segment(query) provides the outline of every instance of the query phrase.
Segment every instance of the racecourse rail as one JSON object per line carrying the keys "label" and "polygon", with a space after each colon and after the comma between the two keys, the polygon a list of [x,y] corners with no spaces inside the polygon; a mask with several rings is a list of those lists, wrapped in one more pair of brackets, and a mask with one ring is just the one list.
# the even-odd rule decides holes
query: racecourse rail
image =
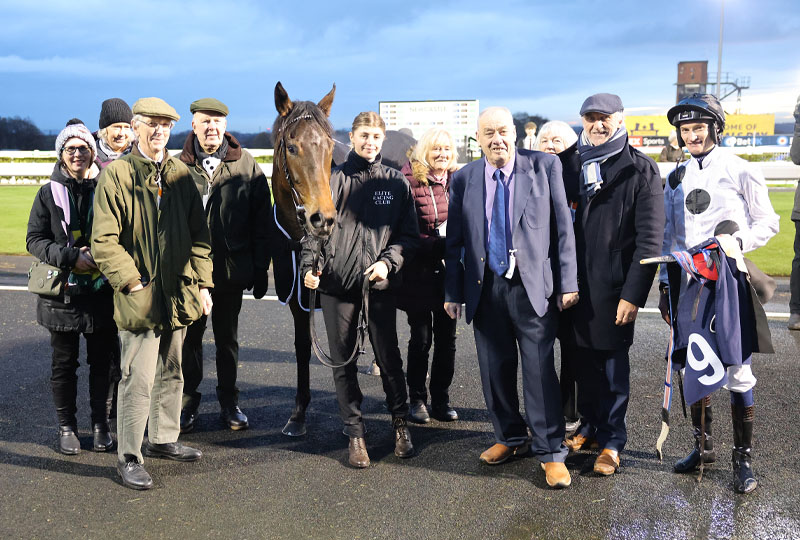
{"label": "racecourse rail", "polygon": [[[56,159],[55,151],[0,151],[0,171],[0,185],[36,184],[49,179]],[[800,177],[800,167],[787,160],[754,162],[761,170],[766,180],[771,183],[794,184]],[[779,158],[786,154],[786,147],[739,147],[729,149],[737,153],[776,153]],[[675,163],[657,163],[663,180],[675,167]],[[254,157],[273,157],[273,149],[248,149]],[[271,179],[273,163],[259,163],[266,176]],[[31,159],[47,159],[47,162],[30,162],[20,161]],[[170,150],[171,155],[178,155],[181,150]]]}

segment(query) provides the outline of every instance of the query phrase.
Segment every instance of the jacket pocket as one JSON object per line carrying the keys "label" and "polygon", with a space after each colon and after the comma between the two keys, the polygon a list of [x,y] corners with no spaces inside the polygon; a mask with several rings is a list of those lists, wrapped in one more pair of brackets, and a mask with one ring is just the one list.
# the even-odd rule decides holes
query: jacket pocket
{"label": "jacket pocket", "polygon": [[543,276],[544,290],[544,294],[545,298],[549,298],[553,292],[553,278],[551,262],[551,258],[546,258],[543,262],[542,270]]}
{"label": "jacket pocket", "polygon": [[202,308],[202,302],[198,280],[196,276],[188,264],[187,268],[178,278],[179,282],[177,288],[177,294],[173,301],[174,309],[173,316],[174,314],[173,326],[178,327],[187,326],[201,317],[203,313]]}
{"label": "jacket pocket", "polygon": [[156,286],[152,280],[142,289],[138,291],[125,294],[121,292],[115,292],[114,297],[114,318],[120,328],[126,330],[139,330],[153,328],[156,324],[155,315],[156,307],[153,303],[155,297],[154,290]]}

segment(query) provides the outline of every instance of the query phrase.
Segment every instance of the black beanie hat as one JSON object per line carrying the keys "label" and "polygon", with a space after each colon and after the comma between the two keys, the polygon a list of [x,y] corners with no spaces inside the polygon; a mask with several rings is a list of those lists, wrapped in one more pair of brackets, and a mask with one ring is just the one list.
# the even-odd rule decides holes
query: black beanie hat
{"label": "black beanie hat", "polygon": [[112,124],[120,122],[130,123],[133,116],[133,114],[126,102],[119,98],[111,98],[106,100],[102,103],[99,121],[99,129],[103,129]]}

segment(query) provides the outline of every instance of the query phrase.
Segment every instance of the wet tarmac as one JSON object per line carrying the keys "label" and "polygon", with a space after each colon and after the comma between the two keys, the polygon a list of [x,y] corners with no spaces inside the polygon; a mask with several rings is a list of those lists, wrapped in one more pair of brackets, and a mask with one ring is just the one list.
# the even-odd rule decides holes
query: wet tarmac
{"label": "wet tarmac", "polygon": [[[748,496],[733,493],[729,458],[732,440],[727,392],[719,392],[713,396],[718,461],[699,484],[693,475],[675,475],[670,469],[691,447],[690,422],[682,416],[678,398],[673,402],[672,427],[661,463],[653,448],[659,431],[667,329],[656,313],[641,314],[631,355],[632,390],[628,418],[629,438],[619,474],[604,479],[591,473],[595,454],[584,450],[567,458],[573,486],[560,492],[548,489],[537,459],[528,456],[493,468],[479,464],[477,455],[494,442],[481,391],[471,327],[459,323],[455,378],[450,399],[462,420],[410,427],[418,456],[405,460],[394,457],[392,433],[379,378],[365,374],[372,353],[359,362],[371,468],[356,471],[347,466],[347,439],[341,433],[330,369],[314,361],[311,368],[312,399],[306,437],[293,439],[280,434],[293,405],[295,372],[290,312],[273,300],[245,300],[240,321],[240,405],[250,419],[250,430],[234,432],[222,428],[214,395],[216,380],[211,332],[205,333],[206,377],[201,386],[203,397],[197,429],[180,440],[205,452],[202,461],[188,464],[145,458],[157,487],[138,493],[121,486],[114,467],[117,455],[91,453],[86,367],[82,356],[79,372],[79,426],[83,452],[71,458],[55,452],[57,428],[49,387],[49,333],[35,322],[35,296],[23,291],[1,290],[0,305],[0,538],[143,538],[396,539],[692,539],[697,538],[800,539],[798,390],[800,386],[800,332],[788,332],[783,318],[770,320],[777,355],[760,355],[754,360],[756,412],[753,463],[760,487]],[[0,284],[24,285],[25,259],[0,258]],[[403,314],[397,318],[402,351],[409,335]]]}

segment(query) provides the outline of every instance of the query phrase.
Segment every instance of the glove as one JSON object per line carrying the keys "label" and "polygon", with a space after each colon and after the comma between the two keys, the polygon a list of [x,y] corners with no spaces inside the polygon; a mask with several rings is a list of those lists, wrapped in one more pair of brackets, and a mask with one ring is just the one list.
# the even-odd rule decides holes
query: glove
{"label": "glove", "polygon": [[265,270],[260,270],[256,272],[254,282],[253,291],[253,295],[255,299],[259,299],[263,298],[267,291],[268,287],[268,272]]}
{"label": "glove", "polygon": [[659,302],[658,307],[662,317],[671,327],[670,307],[669,305],[670,301],[669,288],[666,284],[661,284],[660,289]]}

